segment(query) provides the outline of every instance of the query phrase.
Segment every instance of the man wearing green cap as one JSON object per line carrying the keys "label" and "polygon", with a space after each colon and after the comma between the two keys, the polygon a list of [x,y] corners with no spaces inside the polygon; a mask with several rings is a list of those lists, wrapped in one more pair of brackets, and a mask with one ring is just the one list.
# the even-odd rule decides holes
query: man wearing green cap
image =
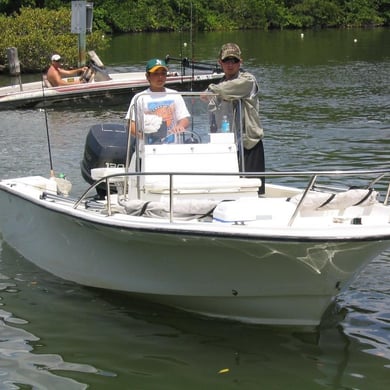
{"label": "man wearing green cap", "polygon": [[[248,172],[265,172],[265,167],[264,150],[262,141],[263,135],[263,130],[261,126],[259,114],[259,99],[258,101],[259,87],[254,75],[241,69],[242,60],[241,51],[238,45],[234,43],[227,43],[222,46],[219,55],[219,62],[225,75],[218,84],[210,84],[207,91],[217,94],[219,98],[213,102],[218,109],[223,112],[224,108],[224,104],[231,107],[231,102],[241,100],[241,118],[233,117],[233,113],[230,113],[229,117],[234,126],[241,126],[237,121],[241,120],[241,124],[243,131],[243,136],[244,158],[243,171]],[[265,190],[265,179],[261,176],[262,184],[259,190],[259,194],[264,194]]]}
{"label": "man wearing green cap", "polygon": [[[165,87],[168,67],[165,61],[160,59],[150,59],[146,65],[146,77],[150,85],[148,89],[137,94],[132,99],[126,117],[129,122],[129,126],[130,130],[133,135],[145,133],[145,140],[149,143],[163,142],[171,139],[170,135],[185,131],[189,124],[189,120],[190,114],[182,97],[177,91]],[[136,129],[136,118],[138,123],[142,129]]]}

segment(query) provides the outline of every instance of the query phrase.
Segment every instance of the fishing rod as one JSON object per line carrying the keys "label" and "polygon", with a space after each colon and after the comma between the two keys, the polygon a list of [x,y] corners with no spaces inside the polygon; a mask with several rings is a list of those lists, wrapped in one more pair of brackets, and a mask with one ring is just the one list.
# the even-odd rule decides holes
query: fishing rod
{"label": "fishing rod", "polygon": [[48,148],[49,157],[50,169],[50,177],[55,177],[53,166],[53,162],[51,148],[50,136],[48,123],[48,119],[46,105],[46,96],[44,90],[45,84],[44,79],[45,77],[43,73],[42,75],[42,86],[43,104],[43,108],[45,120],[46,133]]}
{"label": "fishing rod", "polygon": [[[193,64],[194,57],[194,53],[193,34],[193,3],[191,0],[190,9],[190,14],[191,18],[189,19],[191,20],[190,27],[190,38],[191,52],[192,62]],[[192,70],[191,87],[191,91],[193,91],[194,69],[195,70],[194,66],[192,66]]]}
{"label": "fishing rod", "polygon": [[45,86],[45,76],[42,72],[42,88],[43,104],[43,108],[45,120],[46,133],[48,148],[50,168],[50,178],[56,182],[57,188],[57,192],[60,194],[67,195],[70,193],[72,186],[71,181],[67,180],[64,174],[60,174],[59,177],[56,177],[54,172],[52,154],[50,136],[48,121],[47,108],[47,104],[45,92],[44,90]]}
{"label": "fishing rod", "polygon": [[[180,42],[179,40],[180,46],[180,58],[183,58],[183,45],[184,47],[183,38],[183,32],[182,23],[180,23],[179,34],[180,32],[179,38],[180,36]],[[181,66],[180,73],[181,75],[185,75],[185,70],[183,65],[181,62]],[[166,58],[166,62],[168,65],[169,59],[169,55],[167,55]],[[181,15],[181,4],[179,4],[179,15]],[[186,47],[186,44],[185,45]]]}
{"label": "fishing rod", "polygon": [[167,64],[171,61],[176,61],[180,62],[183,67],[192,68],[202,70],[211,70],[217,73],[221,73],[222,71],[218,64],[214,64],[206,62],[197,61],[191,60],[187,57],[183,58],[178,58],[172,57],[168,54],[167,56],[166,54],[165,60]]}

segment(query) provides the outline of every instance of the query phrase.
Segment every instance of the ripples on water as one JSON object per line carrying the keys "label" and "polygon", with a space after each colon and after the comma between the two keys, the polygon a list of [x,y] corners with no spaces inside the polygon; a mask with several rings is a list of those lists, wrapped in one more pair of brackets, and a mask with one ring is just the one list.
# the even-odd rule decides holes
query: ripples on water
{"label": "ripples on water", "polygon": [[[261,76],[267,81],[263,106],[264,126],[266,130],[267,164],[269,169],[285,167],[284,154],[274,153],[279,150],[287,151],[290,157],[288,163],[289,169],[302,169],[302,163],[309,162],[311,167],[319,169],[354,169],[364,167],[368,168],[382,166],[387,166],[390,159],[390,120],[389,107],[390,85],[383,80],[383,76],[390,66],[385,63],[380,66],[384,69],[373,69],[369,62],[350,65],[317,66],[314,72],[303,67],[296,66],[291,69],[266,69]],[[302,162],[302,152],[306,154]]]}
{"label": "ripples on water", "polygon": [[[138,302],[124,296],[104,291],[84,288],[58,279],[34,267],[2,242],[1,265],[2,276],[1,291],[3,309],[0,313],[0,359],[1,389],[31,388],[42,389],[85,389],[89,385],[91,389],[219,389],[318,389],[385,389],[386,377],[383,370],[390,359],[389,353],[388,310],[389,289],[385,281],[377,283],[388,264],[384,256],[372,264],[348,292],[342,295],[339,302],[344,311],[327,322],[318,333],[306,333],[299,330],[286,330],[203,319],[189,314],[156,305]],[[6,307],[13,309],[13,314],[6,311]],[[17,317],[22,312],[24,319]]]}
{"label": "ripples on water", "polygon": [[[390,365],[390,320],[388,276],[390,272],[390,251],[377,258],[339,299],[335,308],[341,309],[337,316],[327,319],[318,333],[310,334],[298,331],[256,327],[203,319],[155,305],[141,303],[115,294],[87,289],[57,279],[33,266],[2,242],[0,238],[0,389],[7,389],[133,389],[286,389],[386,389]],[[262,91],[261,97],[267,166],[269,171],[294,170],[366,169],[388,166],[390,161],[389,62],[330,62],[322,65],[270,65],[255,67],[249,62],[247,66],[259,79]],[[44,112],[37,110],[1,112],[0,163],[1,177],[50,173],[48,156]],[[73,182],[75,194],[85,189],[79,166],[88,129],[97,122],[122,122],[126,106],[108,110],[88,110],[83,113],[49,109],[48,116],[54,168],[57,173],[64,172]]]}
{"label": "ripples on water", "polygon": [[[342,295],[339,300],[339,304],[347,306],[349,313],[346,325],[346,332],[350,337],[355,337],[364,343],[368,344],[366,351],[376,356],[384,357],[390,361],[390,308],[389,304],[390,290],[387,278],[381,277],[390,273],[390,251],[380,256],[364,270],[357,281],[351,286],[347,293]],[[386,365],[390,368],[390,364]]]}

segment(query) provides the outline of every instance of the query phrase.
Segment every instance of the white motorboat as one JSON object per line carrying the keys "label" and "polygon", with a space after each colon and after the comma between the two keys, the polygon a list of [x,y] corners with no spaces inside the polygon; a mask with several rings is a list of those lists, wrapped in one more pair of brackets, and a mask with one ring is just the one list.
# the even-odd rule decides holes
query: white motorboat
{"label": "white motorboat", "polygon": [[[89,65],[89,70],[80,77],[85,79],[85,83],[65,85],[54,87],[49,84],[45,77],[40,81],[25,83],[16,83],[12,85],[0,87],[0,110],[34,108],[41,108],[53,106],[66,106],[83,107],[88,104],[93,105],[97,102],[106,106],[111,103],[116,104],[124,99],[128,103],[132,95],[148,87],[149,83],[145,76],[145,72],[118,72],[108,73],[94,52],[89,55],[99,63],[98,66],[92,59]],[[194,63],[184,58],[178,71],[169,71],[166,83],[167,87],[181,91],[204,91],[210,83],[219,81],[223,75],[216,66],[204,63]],[[63,78],[68,82],[74,81],[74,77]]]}
{"label": "white motorboat", "polygon": [[[114,163],[106,156],[106,165],[91,168],[92,185],[79,198],[69,195],[68,182],[63,179],[34,176],[6,179],[0,181],[0,229],[4,239],[21,254],[38,266],[64,279],[83,285],[129,293],[135,296],[203,315],[259,324],[316,326],[320,324],[326,310],[340,292],[344,291],[366,265],[390,246],[389,168],[370,170],[348,171],[242,173],[239,168],[240,144],[239,129],[228,133],[209,133],[207,105],[192,94],[184,93],[185,99],[190,98],[192,118],[191,130],[174,138],[173,142],[148,144],[147,138],[128,141],[124,163]],[[103,124],[98,127],[104,135],[117,132],[128,138],[124,127]],[[266,177],[266,195],[257,195],[261,177]],[[97,197],[95,190],[103,185],[106,190]],[[94,149],[86,145],[90,159]],[[105,149],[101,144],[96,150]]]}

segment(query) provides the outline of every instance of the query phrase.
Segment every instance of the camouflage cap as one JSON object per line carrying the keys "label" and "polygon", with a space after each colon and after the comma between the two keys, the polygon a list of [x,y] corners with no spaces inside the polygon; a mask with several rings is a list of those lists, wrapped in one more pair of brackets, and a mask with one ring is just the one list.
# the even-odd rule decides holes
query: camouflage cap
{"label": "camouflage cap", "polygon": [[239,59],[241,59],[241,51],[238,45],[234,43],[225,43],[221,48],[219,58],[222,60],[229,57],[233,57]]}

